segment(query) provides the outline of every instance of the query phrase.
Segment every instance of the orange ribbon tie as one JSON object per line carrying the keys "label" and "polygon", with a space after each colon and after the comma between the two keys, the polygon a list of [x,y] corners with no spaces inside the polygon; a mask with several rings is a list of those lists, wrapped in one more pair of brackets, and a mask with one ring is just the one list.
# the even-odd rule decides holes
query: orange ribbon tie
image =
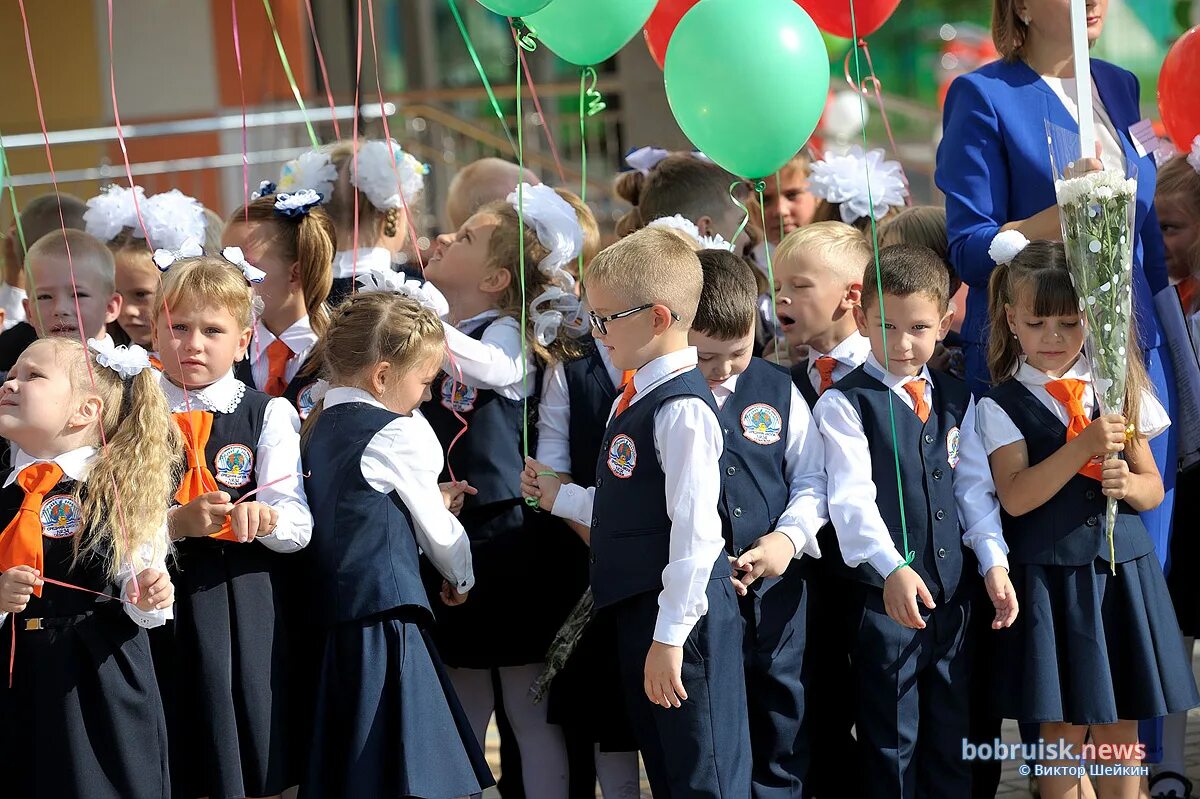
{"label": "orange ribbon tie", "polygon": [[[16,515],[0,534],[0,572],[19,566],[30,566],[40,573],[44,572],[43,532],[41,518],[42,505],[46,494],[59,483],[63,475],[62,469],[54,462],[38,462],[26,467],[19,472],[16,482],[26,494]],[[34,587],[33,595],[41,597],[42,587]]]}
{"label": "orange ribbon tie", "polygon": [[828,356],[821,356],[814,361],[814,366],[818,371],[820,378],[818,393],[822,394],[833,385],[833,372],[838,362],[835,358]]}
{"label": "orange ribbon tie", "polygon": [[914,404],[914,411],[923,424],[927,422],[930,414],[930,410],[929,405],[925,398],[925,391],[926,381],[920,378],[916,378],[904,384],[904,388],[913,400]]}
{"label": "orange ribbon tie", "polygon": [[[1047,393],[1064,407],[1070,418],[1067,426],[1066,441],[1070,442],[1081,433],[1092,422],[1084,410],[1083,400],[1087,387],[1087,382],[1078,379],[1068,378],[1049,381],[1045,386]],[[1103,465],[1094,461],[1090,461],[1077,473],[1102,482]]]}
{"label": "orange ribbon tie", "polygon": [[636,392],[632,371],[627,371],[624,376],[628,377],[623,386],[623,390],[615,412],[615,417],[619,417],[629,406]]}
{"label": "orange ribbon tie", "polygon": [[[176,501],[181,505],[185,505],[202,495],[220,490],[213,475],[206,465],[206,449],[214,419],[211,412],[195,410],[185,412],[174,413],[173,416],[183,435],[186,450],[187,468],[175,497]],[[227,516],[221,529],[208,537],[232,541],[238,540],[231,527],[231,519]]]}
{"label": "orange ribbon tie", "polygon": [[288,384],[285,375],[287,365],[294,354],[288,346],[278,338],[265,348],[268,361],[268,377],[263,392],[275,398],[281,396],[285,393]]}

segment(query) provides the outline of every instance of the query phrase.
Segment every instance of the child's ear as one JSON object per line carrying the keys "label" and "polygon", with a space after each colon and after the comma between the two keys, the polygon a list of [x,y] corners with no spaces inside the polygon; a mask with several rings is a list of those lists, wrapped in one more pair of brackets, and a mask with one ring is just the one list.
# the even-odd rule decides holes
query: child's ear
{"label": "child's ear", "polygon": [[512,282],[513,278],[512,272],[508,269],[502,268],[498,268],[490,271],[482,278],[479,285],[479,289],[485,293],[494,294],[499,294],[505,291]]}
{"label": "child's ear", "polygon": [[68,420],[67,424],[74,427],[81,428],[89,426],[94,423],[98,423],[101,417],[102,404],[99,397],[93,394],[86,396]]}
{"label": "child's ear", "polygon": [[840,307],[843,310],[849,310],[857,308],[861,305],[862,297],[862,287],[861,283],[852,283],[846,287],[843,296]]}
{"label": "child's ear", "polygon": [[378,397],[383,396],[386,392],[388,381],[391,375],[391,363],[385,360],[375,365],[368,376],[368,384],[372,394]]}
{"label": "child's ear", "polygon": [[118,293],[114,292],[107,302],[105,313],[105,324],[114,322],[118,319],[124,298]]}
{"label": "child's ear", "polygon": [[868,325],[866,315],[864,309],[860,304],[853,305],[853,313],[856,325],[859,333],[864,336],[868,336]]}
{"label": "child's ear", "polygon": [[294,261],[289,268],[289,283],[300,285],[302,280],[301,275],[300,265],[299,261]]}
{"label": "child's ear", "polygon": [[653,334],[658,335],[666,332],[671,328],[674,323],[674,318],[671,311],[667,306],[659,304],[654,306],[651,310]]}
{"label": "child's ear", "polygon": [[942,342],[948,334],[954,317],[954,312],[952,308],[947,310],[940,322],[938,330],[937,341]]}
{"label": "child's ear", "polygon": [[252,336],[252,328],[245,328],[239,336],[238,345],[235,354],[235,362],[240,361],[245,358]]}
{"label": "child's ear", "polygon": [[1006,303],[1004,306],[1005,317],[1010,335],[1015,329],[1015,313],[1011,305]]}

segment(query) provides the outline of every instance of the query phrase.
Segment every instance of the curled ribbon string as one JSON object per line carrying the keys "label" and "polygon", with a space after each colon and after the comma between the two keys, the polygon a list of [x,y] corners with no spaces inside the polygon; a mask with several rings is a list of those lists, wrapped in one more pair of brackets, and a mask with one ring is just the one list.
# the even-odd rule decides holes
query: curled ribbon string
{"label": "curled ribbon string", "polygon": [[[855,47],[846,55],[844,63],[844,73],[847,83],[854,92],[864,97],[873,92],[893,155],[899,158],[899,151],[895,141],[882,92],[882,84],[875,72],[867,41],[856,37]],[[901,176],[906,189],[905,196],[906,205],[912,204],[907,175],[901,162]],[[861,48],[869,74],[863,78],[859,65],[858,53]],[[852,58],[854,63],[854,72],[859,75],[860,81],[855,81],[850,66]]]}
{"label": "curled ribbon string", "polygon": [[333,96],[323,52],[319,42],[312,6],[312,0],[305,0],[306,13],[315,52],[325,88],[327,100],[331,113],[331,120],[336,139],[341,139],[340,127],[336,111],[336,105]]}
{"label": "curled ribbon string", "polygon": [[[895,392],[887,391],[892,445],[894,455],[903,547],[904,565],[911,565],[917,553],[909,548],[909,544],[899,451],[898,436],[896,431]],[[874,266],[876,271],[877,295],[881,317],[881,326],[885,369],[889,366],[886,317],[884,311],[882,281],[880,278],[879,243],[877,226],[874,213],[871,213],[870,219]],[[865,150],[867,146],[865,94],[859,92],[859,107],[862,123],[862,136]],[[866,50],[865,42],[858,38],[853,0],[849,0],[851,24],[853,33],[852,38],[861,45],[861,49]],[[870,180],[870,170],[865,170],[868,199],[868,207],[874,208]],[[860,48],[856,46],[852,52],[856,73],[861,75],[858,53]],[[874,78],[872,69],[872,76],[878,92],[878,80]]]}
{"label": "curled ribbon string", "polygon": [[[729,196],[732,202],[741,209],[743,213],[743,217],[739,225],[730,240],[732,242],[736,241],[742,234],[745,230],[749,222],[750,216],[750,212],[748,208],[735,194],[735,190],[740,186],[744,185],[744,181],[736,180],[729,186]],[[764,185],[762,181],[758,181],[755,186],[756,190],[759,185]],[[761,189],[759,195],[761,200]]]}
{"label": "curled ribbon string", "polygon": [[598,78],[594,68],[589,66],[584,68],[583,73],[583,77],[587,82],[586,93],[586,115],[590,117],[595,115],[606,109],[607,106],[600,91],[595,88],[598,81]]}
{"label": "curled ribbon string", "polygon": [[[467,432],[469,424],[465,417],[456,408],[452,407],[450,409],[455,418],[461,423],[462,427],[445,448],[446,466],[452,481],[459,482],[450,461],[450,454],[456,444]],[[453,387],[464,385],[461,367],[447,344],[446,349],[446,355],[450,368],[447,372],[447,379],[452,380],[452,396],[456,393]]]}
{"label": "curled ribbon string", "polygon": [[[595,88],[597,77],[595,70],[591,67],[584,67],[580,74],[579,105],[579,117],[581,160],[581,183],[580,200],[586,204],[588,175],[587,164],[587,119],[603,110],[606,106],[600,93]],[[577,269],[581,286],[584,282],[584,273],[583,252],[582,247],[578,256]]]}
{"label": "curled ribbon string", "polygon": [[514,153],[516,154],[517,146],[485,71],[482,65],[457,7],[455,0],[447,0],[450,9],[460,34],[466,46],[469,56],[479,75],[492,108],[509,143]]}
{"label": "curled ribbon string", "polygon": [[295,79],[278,30],[269,0],[263,0],[264,9],[269,22],[276,47],[285,75],[293,95],[302,114],[313,150],[319,148],[320,143],[308,115],[308,110],[302,98],[299,87]]}
{"label": "curled ribbon string", "polygon": [[[517,52],[524,72],[526,83],[530,91],[535,108],[542,127],[545,133],[550,151],[561,183],[566,184],[565,174],[551,129],[543,112],[539,97],[525,54],[524,48],[518,48]],[[517,36],[515,28],[512,35]]]}
{"label": "curled ribbon string", "polygon": [[511,19],[513,29],[516,41],[522,50],[530,52],[536,51],[537,43],[535,33],[521,18],[517,17]]}
{"label": "curled ribbon string", "polygon": [[[772,258],[769,246],[764,247],[767,266],[767,275],[771,301],[770,310],[770,331],[774,348],[774,359],[777,365],[780,361],[778,334],[778,322],[775,309],[776,305],[776,293]],[[766,229],[764,199],[765,181],[759,180],[754,183],[754,190],[757,194],[762,228],[766,239]],[[747,212],[747,220],[743,220],[743,229],[749,216]]]}
{"label": "curled ribbon string", "polygon": [[232,39],[239,82],[239,89],[241,105],[241,127],[243,186],[244,194],[243,205],[246,223],[249,223],[249,171],[245,93],[243,67],[240,46],[240,39],[237,6],[237,0],[230,0],[231,8]]}

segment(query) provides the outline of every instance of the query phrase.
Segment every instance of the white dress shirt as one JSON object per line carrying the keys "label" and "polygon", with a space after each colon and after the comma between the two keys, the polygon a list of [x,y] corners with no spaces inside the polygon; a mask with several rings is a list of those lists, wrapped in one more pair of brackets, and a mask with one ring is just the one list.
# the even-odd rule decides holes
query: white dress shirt
{"label": "white dress shirt", "polygon": [[807,376],[814,390],[819,392],[821,383],[820,373],[816,366],[817,359],[821,357],[833,357],[836,361],[832,376],[833,382],[837,382],[866,361],[871,352],[869,339],[856,331],[839,343],[828,353],[823,353],[810,346],[807,364]]}
{"label": "white dress shirt", "polygon": [[354,277],[371,272],[392,272],[392,253],[385,248],[376,247],[339,251],[335,254],[332,266],[333,276],[336,280]]}
{"label": "white dress shirt", "polygon": [[4,309],[5,315],[2,329],[7,330],[20,322],[27,321],[23,303],[27,296],[25,290],[0,282],[0,309]]}
{"label": "white dress shirt", "polygon": [[[469,540],[457,518],[446,509],[438,482],[443,465],[442,447],[430,425],[418,410],[410,416],[400,416],[375,434],[365,449],[360,462],[361,474],[373,489],[383,494],[396,493],[410,513],[416,542],[442,575],[462,593],[470,591],[474,584],[474,578]],[[348,387],[333,387],[324,396],[325,408],[352,402],[384,408],[372,395],[360,389]]]}
{"label": "white dress shirt", "polygon": [[[897,548],[876,504],[877,492],[872,477],[872,452],[861,419],[850,401],[838,389],[828,389],[814,406],[814,415],[825,443],[829,515],[836,530],[844,561],[853,568],[867,561],[885,580],[905,559]],[[1000,508],[986,454],[976,431],[975,403],[968,403],[960,429],[959,462],[952,470],[953,487],[964,544],[975,551],[982,575],[995,565],[1008,569],[1007,548],[1001,533]],[[914,408],[913,399],[903,387],[914,378],[890,374],[871,354],[865,363],[868,374],[883,382],[892,392],[896,413],[912,413]],[[933,385],[927,367],[922,367],[920,378],[925,380],[925,400],[931,409]],[[890,431],[876,431],[877,435],[890,436]]]}
{"label": "white dress shirt", "polygon": [[[144,568],[153,568],[163,572],[167,572],[166,557],[170,544],[165,521],[156,540],[145,542],[139,548],[135,558],[120,565],[115,582],[122,587],[122,597],[127,597],[131,592],[131,583],[136,583],[137,574]],[[86,482],[91,463],[98,453],[94,447],[85,446],[61,454],[49,461],[57,464],[62,470],[64,477],[80,482]],[[158,627],[173,618],[173,607],[143,611],[132,603],[124,602],[123,607],[127,615],[138,625],[145,628]],[[15,482],[21,470],[35,462],[46,462],[47,459],[33,457],[16,447],[13,456],[13,467],[2,486],[6,488]],[[0,627],[10,614],[0,612]]]}
{"label": "white dress shirt", "polygon": [[[672,646],[682,646],[698,620],[707,612],[706,590],[715,564],[725,545],[718,507],[721,491],[720,458],[723,451],[723,436],[720,422],[705,401],[696,397],[680,397],[661,405],[654,419],[655,451],[665,476],[665,505],[671,521],[669,561],[662,574],[663,589],[659,596],[659,610],[653,640]],[[697,350],[688,346],[650,361],[635,373],[633,403],[673,377],[697,367]],[[590,527],[595,489],[567,483],[560,488],[552,513]]]}
{"label": "white dress shirt", "polygon": [[[254,463],[256,485],[262,487],[250,500],[269,505],[278,512],[277,526],[272,534],[259,536],[256,540],[273,551],[284,553],[298,551],[310,542],[312,531],[312,518],[303,488],[298,415],[290,403],[281,398],[273,398],[267,404],[259,440],[255,446]],[[172,413],[199,410],[229,414],[234,412],[240,403],[247,387],[230,371],[216,382],[202,389],[192,388],[186,393],[159,373],[160,382]]]}
{"label": "white dress shirt", "polygon": [[[1093,81],[1092,88],[1092,99],[1096,138],[1101,147],[1101,161],[1106,169],[1125,173],[1126,162],[1124,150],[1114,126],[1100,97],[1098,88]],[[1044,75],[1040,78],[1054,92],[1073,119],[1078,123],[1078,108],[1076,100],[1077,87],[1075,78],[1065,78]],[[1059,165],[1060,170],[1066,165]]]}
{"label": "white dress shirt", "polygon": [[[541,398],[538,405],[537,438],[536,459],[557,472],[571,473],[570,442],[569,437],[571,414],[569,393],[563,364],[555,362],[546,370]],[[607,348],[598,345],[597,350],[614,388],[620,388],[622,372],[613,366]]]}
{"label": "white dress shirt", "polygon": [[247,352],[251,362],[251,371],[255,386],[260,389],[266,385],[269,377],[269,360],[266,349],[278,338],[294,353],[285,366],[284,378],[289,384],[294,378],[318,341],[318,337],[312,328],[307,314],[286,329],[277,337],[259,319],[255,326],[252,340]]}
{"label": "white dress shirt", "polygon": [[[819,558],[821,554],[816,538],[817,532],[828,522],[824,446],[807,404],[796,388],[792,385],[788,418],[788,431],[784,456],[784,477],[789,486],[789,500],[774,529],[789,537],[795,548],[795,559],[805,555]],[[739,375],[734,375],[711,390],[720,409],[735,391]]]}
{"label": "white dress shirt", "polygon": [[[1024,440],[1024,436],[1003,409],[991,398],[985,397],[979,401],[976,427],[988,456],[1001,447]],[[1069,426],[1070,418],[1065,406],[1050,395],[1046,388],[1048,383],[1056,379],[1031,366],[1023,358],[1013,376],[1065,426]],[[1139,433],[1148,440],[1158,436],[1170,426],[1171,421],[1164,408],[1152,392],[1143,392],[1139,418]],[[1084,414],[1090,419],[1095,410],[1096,402],[1089,361],[1081,354],[1073,365],[1066,371],[1061,379],[1078,379],[1088,384],[1082,400]]]}
{"label": "white dress shirt", "polygon": [[[449,356],[444,363],[443,370],[455,380],[476,388],[493,390],[507,399],[519,400],[531,395],[536,373],[534,359],[523,355],[520,325],[516,318],[500,315],[500,311],[492,309],[454,324],[443,322]],[[477,340],[464,331],[473,331],[487,320],[494,320]]]}

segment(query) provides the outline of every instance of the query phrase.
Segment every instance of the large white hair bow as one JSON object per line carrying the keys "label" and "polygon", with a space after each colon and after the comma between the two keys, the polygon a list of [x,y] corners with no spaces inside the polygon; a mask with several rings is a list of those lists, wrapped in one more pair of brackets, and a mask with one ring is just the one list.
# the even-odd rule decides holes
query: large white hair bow
{"label": "large white hair bow", "polygon": [[383,211],[399,208],[406,202],[410,202],[424,187],[424,177],[430,169],[410,154],[404,151],[395,140],[371,140],[363,143],[358,149],[357,178],[351,173],[351,179],[358,190],[362,191],[376,208]]}
{"label": "large white hair bow", "polygon": [[241,271],[249,283],[254,284],[262,282],[266,278],[266,273],[249,263],[246,259],[242,250],[238,247],[226,247],[221,252],[222,257]]}
{"label": "large white hair bow", "polygon": [[272,186],[272,194],[282,192],[295,194],[305,190],[315,191],[326,202],[330,199],[338,174],[337,168],[332,163],[328,153],[320,150],[310,150],[288,162],[282,167],[278,183]]}
{"label": "large white hair bow", "polygon": [[440,316],[444,311],[431,290],[432,285],[407,277],[404,273],[389,271],[371,271],[358,275],[355,280],[357,290],[364,293],[383,292],[402,294],[416,301],[426,308],[433,311]]}
{"label": "large white hair bow", "polygon": [[[555,282],[563,282],[560,277],[566,277],[569,282],[565,287],[570,288],[574,282],[563,268],[579,255],[583,245],[583,233],[575,209],[551,187],[544,184],[532,185],[522,184],[520,193],[514,191],[508,195],[507,200],[515,210],[522,211],[525,220],[534,227],[539,241],[550,253],[538,264],[538,268]],[[518,209],[518,198],[522,205]]]}
{"label": "large white hair bow", "polygon": [[882,218],[890,208],[903,206],[908,193],[900,162],[884,160],[884,151],[878,148],[865,153],[860,146],[854,144],[844,156],[827,152],[823,160],[812,163],[809,189],[813,195],[828,202],[840,204],[840,214],[844,222],[851,224],[863,217]]}
{"label": "large white hair bow", "polygon": [[123,345],[115,345],[111,337],[107,337],[101,340],[93,338],[87,341],[88,348],[95,356],[96,362],[101,366],[111,369],[119,374],[123,380],[131,379],[143,370],[151,366],[149,355],[146,350],[137,344]]}
{"label": "large white hair bow", "polygon": [[177,249],[158,248],[153,252],[153,261],[160,270],[166,272],[176,261],[186,258],[197,257],[203,255],[203,250],[197,239],[189,238],[183,241]]}
{"label": "large white hair bow", "polygon": [[659,163],[669,156],[670,152],[666,149],[650,146],[644,146],[639,148],[632,148],[624,156],[625,163],[634,170],[639,171],[644,175],[649,173]]}
{"label": "large white hair bow", "polygon": [[733,251],[733,245],[725,240],[718,234],[707,236],[702,235],[697,225],[682,215],[677,214],[669,217],[660,217],[649,223],[646,227],[674,230],[684,233],[702,249],[719,249],[729,251]]}
{"label": "large white hair bow", "polygon": [[142,218],[146,226],[146,233],[150,241],[157,247],[169,250],[178,250],[187,239],[194,239],[199,242],[205,239],[206,220],[203,206],[194,198],[175,189],[148,197],[142,207]]}
{"label": "large white hair bow", "polygon": [[113,239],[125,228],[132,228],[135,236],[143,236],[137,217],[137,207],[145,203],[144,189],[138,185],[131,189],[115,184],[103,188],[100,194],[86,201],[87,209],[83,216],[86,232],[99,240],[107,242]]}

